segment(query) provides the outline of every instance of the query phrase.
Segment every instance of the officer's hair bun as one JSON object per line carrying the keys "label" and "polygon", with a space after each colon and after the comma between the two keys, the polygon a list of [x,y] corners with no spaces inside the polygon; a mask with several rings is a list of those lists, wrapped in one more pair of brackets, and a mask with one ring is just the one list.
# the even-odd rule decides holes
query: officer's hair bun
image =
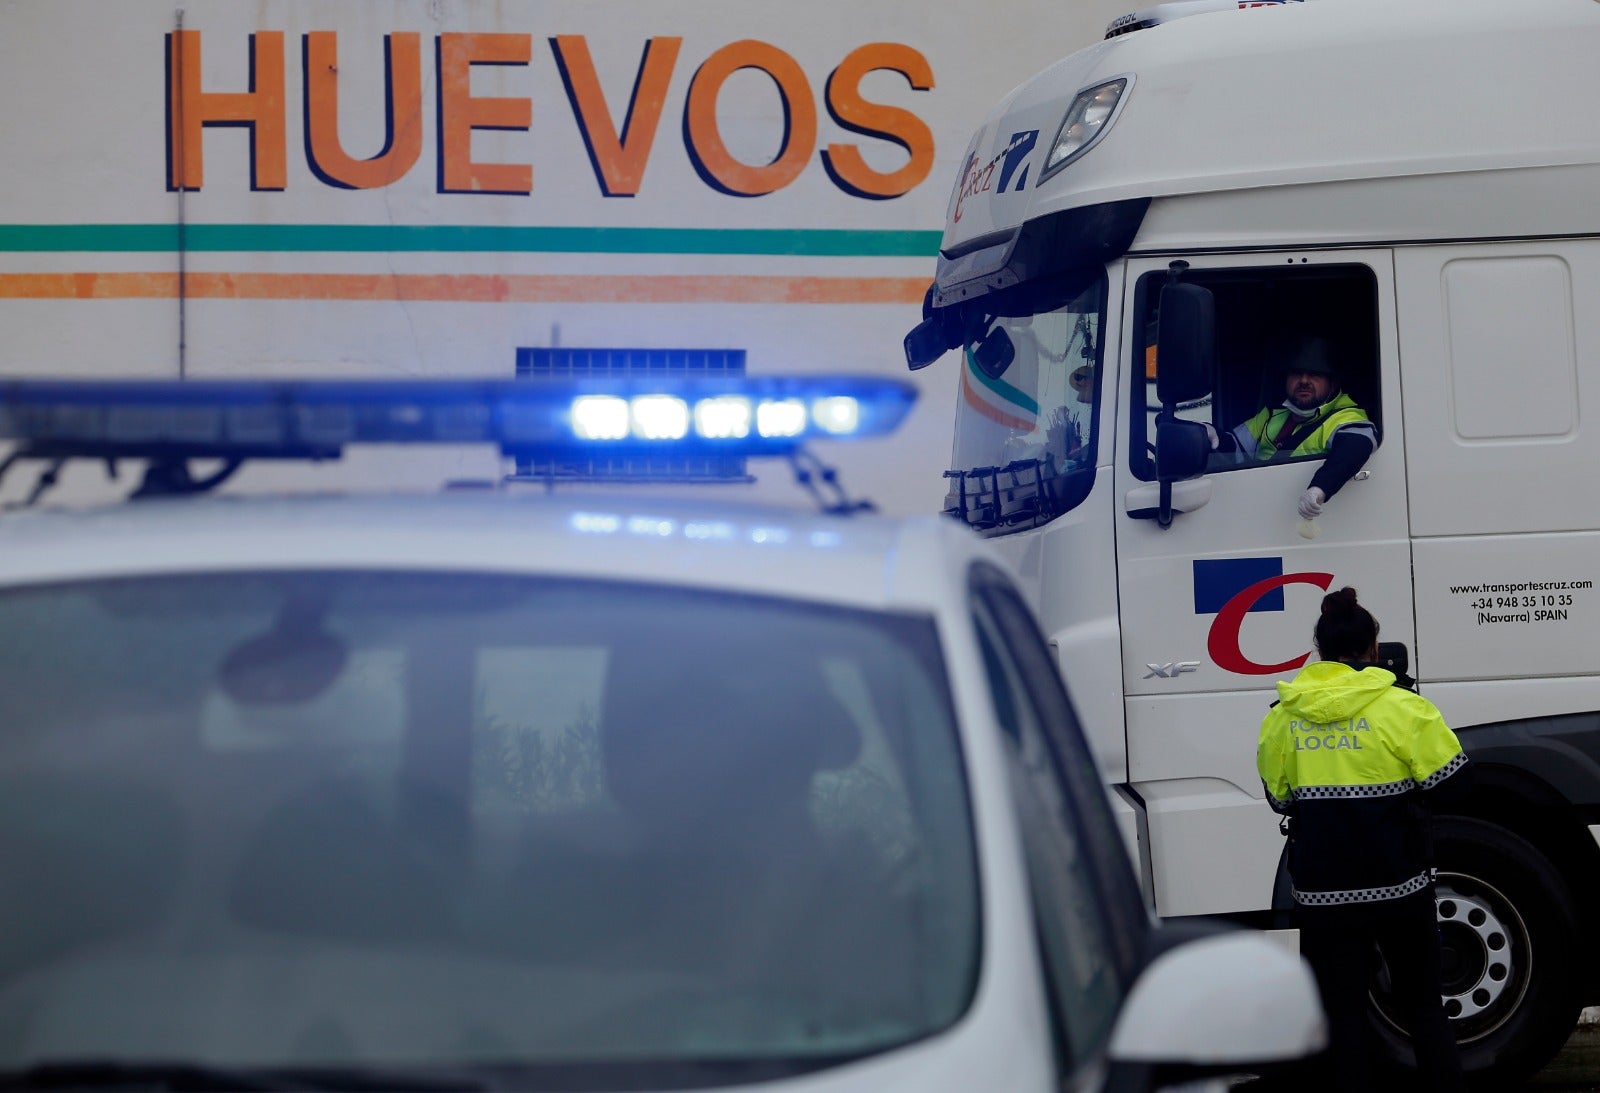
{"label": "officer's hair bun", "polygon": [[1358,603],[1356,589],[1344,587],[1323,597],[1321,605],[1321,613],[1314,629],[1314,640],[1320,655],[1327,660],[1363,660],[1369,657],[1379,630],[1377,621],[1366,608]]}
{"label": "officer's hair bun", "polygon": [[1351,615],[1358,611],[1364,611],[1357,602],[1357,589],[1347,586],[1324,596],[1321,605],[1321,615],[1325,617],[1335,617]]}

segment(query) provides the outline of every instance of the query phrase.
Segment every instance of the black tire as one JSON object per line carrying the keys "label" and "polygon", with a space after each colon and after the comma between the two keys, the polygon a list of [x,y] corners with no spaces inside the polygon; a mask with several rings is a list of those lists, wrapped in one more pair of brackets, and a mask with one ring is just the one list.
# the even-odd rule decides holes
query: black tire
{"label": "black tire", "polygon": [[[1444,953],[1444,990],[1469,1084],[1477,1090],[1515,1089],[1558,1054],[1575,1027],[1582,1008],[1580,969],[1582,945],[1575,899],[1559,871],[1527,840],[1497,825],[1474,819],[1449,817],[1435,823],[1435,848],[1439,874],[1436,895]],[[1409,1044],[1386,999],[1381,969],[1373,988],[1373,1018],[1389,1069],[1413,1067]]]}

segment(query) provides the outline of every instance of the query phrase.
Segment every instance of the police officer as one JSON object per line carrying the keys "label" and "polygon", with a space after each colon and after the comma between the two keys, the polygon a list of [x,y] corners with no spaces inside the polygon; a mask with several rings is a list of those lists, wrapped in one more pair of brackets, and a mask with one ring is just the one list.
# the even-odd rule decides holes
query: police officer
{"label": "police officer", "polygon": [[1279,406],[1263,408],[1225,435],[1217,436],[1216,450],[1237,452],[1241,458],[1265,461],[1280,457],[1327,455],[1296,505],[1301,518],[1312,519],[1320,514],[1325,503],[1362,467],[1377,445],[1376,429],[1366,413],[1342,388],[1329,341],[1318,336],[1306,339],[1284,365],[1285,400]]}
{"label": "police officer", "polygon": [[1291,823],[1288,863],[1303,954],[1315,972],[1330,1025],[1330,1066],[1317,1068],[1316,1078],[1342,1093],[1372,1088],[1368,1049],[1367,997],[1376,944],[1388,963],[1395,1000],[1405,1013],[1418,1060],[1420,1089],[1461,1090],[1460,1062],[1441,998],[1440,945],[1435,908],[1429,815],[1418,798],[1463,786],[1467,760],[1456,737],[1431,701],[1398,685],[1395,674],[1376,665],[1378,624],[1348,586],[1324,597],[1314,640],[1321,659],[1304,667],[1292,681],[1277,683],[1279,698],[1266,715],[1259,735],[1257,763],[1269,804]]}

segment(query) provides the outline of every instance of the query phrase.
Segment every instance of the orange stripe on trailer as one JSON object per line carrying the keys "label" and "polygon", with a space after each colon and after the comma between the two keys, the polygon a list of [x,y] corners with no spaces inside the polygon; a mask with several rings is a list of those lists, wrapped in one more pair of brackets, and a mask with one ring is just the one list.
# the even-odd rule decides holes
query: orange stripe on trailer
{"label": "orange stripe on trailer", "polygon": [[[920,304],[926,288],[926,278],[642,275],[638,276],[572,275],[255,273],[190,272],[185,278],[184,295],[190,299],[336,300],[552,303],[693,303]],[[0,299],[127,299],[176,298],[180,292],[177,273],[50,273],[0,274]]]}

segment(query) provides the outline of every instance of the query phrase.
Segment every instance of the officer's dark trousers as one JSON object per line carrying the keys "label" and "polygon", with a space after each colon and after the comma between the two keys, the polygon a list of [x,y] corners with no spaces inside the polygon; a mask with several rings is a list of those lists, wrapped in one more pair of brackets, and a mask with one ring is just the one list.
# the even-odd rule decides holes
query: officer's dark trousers
{"label": "officer's dark trousers", "polygon": [[1301,951],[1315,973],[1329,1023],[1330,1047],[1323,1065],[1313,1068],[1313,1088],[1352,1093],[1379,1088],[1373,1066],[1373,1033],[1368,1012],[1374,945],[1380,946],[1391,977],[1393,997],[1412,1036],[1419,1071],[1414,1082],[1405,1083],[1409,1089],[1457,1093],[1464,1088],[1456,1046],[1441,1000],[1440,942],[1431,889],[1388,905],[1307,910],[1296,916],[1301,930]]}

